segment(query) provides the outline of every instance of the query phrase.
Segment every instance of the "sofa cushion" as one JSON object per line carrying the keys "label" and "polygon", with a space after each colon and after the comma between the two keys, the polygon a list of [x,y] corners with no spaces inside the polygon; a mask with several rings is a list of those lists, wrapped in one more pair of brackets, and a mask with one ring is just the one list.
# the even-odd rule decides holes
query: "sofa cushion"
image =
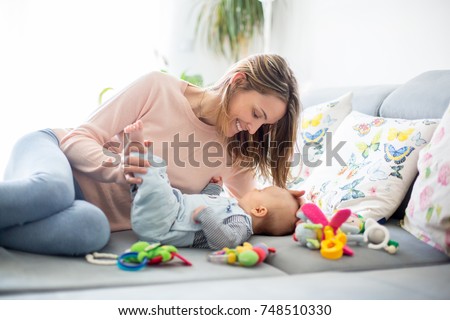
{"label": "sofa cushion", "polygon": [[[388,219],[398,207],[417,173],[416,165],[419,151],[430,139],[437,125],[436,121],[420,120],[389,119],[378,117],[374,117],[353,111],[341,124],[333,137],[333,144],[336,148],[338,157],[331,159],[331,152],[325,156],[330,163],[323,162],[319,170],[315,170],[306,182],[306,196],[308,200],[317,204],[325,213],[331,215],[338,209],[349,208],[354,213],[366,218],[372,218],[378,221]],[[303,189],[301,184],[298,189]],[[337,147],[341,143],[341,149]]]}
{"label": "sofa cushion", "polygon": [[233,279],[160,284],[106,288],[91,290],[77,290],[50,292],[41,292],[21,293],[13,295],[1,296],[4,299],[39,300],[88,300],[125,300],[147,300],[151,299],[160,300],[228,300],[236,306],[235,300],[266,300],[314,300],[359,300],[364,299],[373,300],[377,299],[384,300],[390,299],[395,300],[409,299],[414,300],[450,300],[450,287],[447,283],[450,279],[450,268],[446,264],[434,266],[358,272],[324,272],[278,276],[271,276],[263,278]]}
{"label": "sofa cushion", "polygon": [[[289,236],[280,237],[252,236],[250,242],[254,244],[262,242],[276,249],[276,253],[268,257],[265,263],[249,268],[211,263],[206,260],[210,250],[189,248],[181,248],[180,253],[194,265],[186,267],[178,259],[162,265],[155,265],[136,272],[123,271],[114,266],[101,266],[87,263],[83,257],[62,257],[38,255],[0,248],[0,258],[2,262],[0,270],[0,297],[6,294],[40,292],[59,292],[71,290],[84,290],[116,288],[127,288],[141,286],[158,289],[163,287],[174,288],[183,283],[187,284],[191,287],[199,283],[211,284],[215,281],[226,282],[230,279],[242,280],[266,281],[261,279],[284,277],[288,274],[308,274],[327,271],[349,271],[378,270],[405,267],[417,267],[450,262],[447,256],[420,241],[401,228],[391,220],[387,226],[391,234],[391,238],[399,243],[399,251],[393,256],[384,251],[373,250],[362,246],[352,246],[355,252],[353,257],[344,257],[335,261],[327,260],[321,257],[320,253],[300,246]],[[131,231],[113,232],[109,244],[101,251],[120,254],[138,239]]]}
{"label": "sofa cushion", "polygon": [[450,159],[450,104],[447,110],[429,144],[420,152],[418,164],[419,172],[418,178],[414,184],[411,197],[405,215],[403,227],[414,235],[419,239],[444,252],[450,256]]}
{"label": "sofa cushion", "polygon": [[270,257],[265,261],[269,264],[289,274],[299,274],[330,271],[359,271],[388,269],[417,266],[425,266],[442,263],[446,263],[450,262],[450,258],[441,252],[431,248],[401,228],[398,220],[390,220],[386,225],[390,234],[390,239],[399,243],[399,248],[396,254],[392,255],[383,250],[368,249],[366,245],[359,245],[349,244],[354,252],[354,256],[344,256],[337,260],[330,260],[323,258],[318,250],[312,250],[305,247],[301,246],[289,236],[279,237],[255,236],[251,237],[251,242],[263,242],[272,247],[276,248],[276,254]]}
{"label": "sofa cushion", "polygon": [[399,85],[377,85],[375,86],[356,86],[350,87],[328,88],[320,88],[303,92],[302,91],[301,98],[302,104],[305,109],[318,104],[336,99],[338,97],[343,95],[348,92],[353,92],[352,105],[352,110],[358,111],[366,114],[375,116],[379,114],[378,112],[381,105],[385,98],[396,89]]}
{"label": "sofa cushion", "polygon": [[[153,265],[141,270],[133,272],[120,270],[117,266],[113,265],[106,266],[90,264],[82,257],[45,256],[0,248],[0,296],[7,293],[58,290],[73,290],[112,287],[116,287],[175,283],[230,279],[264,278],[271,276],[281,276],[286,274],[267,264],[261,264],[256,269],[217,264],[213,264],[207,261],[207,256],[211,250],[187,248],[180,248],[179,253],[191,262],[193,266],[185,266],[179,259],[175,259],[165,264]],[[138,240],[133,231],[112,232],[110,242],[101,252],[121,254]]]}
{"label": "sofa cushion", "polygon": [[391,118],[418,119],[429,118],[441,118],[450,101],[450,70],[436,70],[423,73],[400,86],[387,97],[382,104],[380,110],[380,116]]}

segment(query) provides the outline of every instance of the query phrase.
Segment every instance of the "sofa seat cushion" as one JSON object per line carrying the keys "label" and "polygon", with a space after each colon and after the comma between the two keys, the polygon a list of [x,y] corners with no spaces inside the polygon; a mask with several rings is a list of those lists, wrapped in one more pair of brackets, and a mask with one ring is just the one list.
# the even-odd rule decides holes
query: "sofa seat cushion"
{"label": "sofa seat cushion", "polygon": [[450,299],[450,269],[447,264],[423,267],[391,269],[360,272],[328,272],[301,274],[286,276],[270,276],[263,279],[258,278],[217,280],[190,282],[104,288],[93,290],[79,290],[37,293],[29,293],[5,296],[6,299],[62,299],[66,300],[81,299],[140,300],[144,299],[169,300],[250,300],[341,300],[382,299],[400,300],[409,299],[413,300],[444,299]]}
{"label": "sofa seat cushion", "polygon": [[[175,283],[230,279],[265,278],[271,276],[285,276],[285,273],[268,264],[262,264],[255,268],[247,268],[227,265],[213,264],[207,261],[207,255],[212,251],[203,249],[180,248],[179,253],[194,265],[186,267],[180,260],[175,259],[165,264],[150,266],[138,271],[122,271],[116,265],[105,266],[90,264],[82,257],[45,256],[4,249],[0,246],[0,295],[7,293],[58,290],[74,290],[145,285],[165,285],[169,283]],[[113,232],[109,243],[101,252],[121,254],[138,240],[132,231]]]}
{"label": "sofa seat cushion", "polygon": [[401,228],[398,220],[391,220],[386,225],[390,233],[390,238],[399,243],[399,249],[397,253],[392,255],[383,250],[378,250],[370,249],[365,246],[350,245],[354,252],[354,256],[344,256],[337,260],[328,260],[322,257],[318,250],[312,250],[301,246],[289,236],[281,237],[253,236],[250,242],[264,242],[268,245],[273,247],[277,250],[276,254],[266,259],[267,263],[289,274],[299,274],[330,271],[357,271],[389,269],[405,267],[422,266],[450,262],[450,258],[441,252],[432,248],[419,240]]}

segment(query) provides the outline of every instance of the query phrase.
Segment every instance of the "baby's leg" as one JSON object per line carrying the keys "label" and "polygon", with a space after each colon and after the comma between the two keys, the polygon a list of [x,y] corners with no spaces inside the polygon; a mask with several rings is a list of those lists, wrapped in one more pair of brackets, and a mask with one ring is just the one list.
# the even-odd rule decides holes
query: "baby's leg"
{"label": "baby's leg", "polygon": [[144,141],[143,128],[143,124],[141,120],[139,120],[134,123],[125,127],[124,130],[124,140],[125,150],[126,154],[128,154],[133,151],[133,152],[137,152],[141,154],[145,153]]}

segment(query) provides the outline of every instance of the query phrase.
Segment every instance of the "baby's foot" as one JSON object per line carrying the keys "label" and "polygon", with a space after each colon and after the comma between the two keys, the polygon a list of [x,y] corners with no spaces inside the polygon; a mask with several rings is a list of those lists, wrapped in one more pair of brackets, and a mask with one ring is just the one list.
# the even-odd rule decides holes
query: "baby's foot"
{"label": "baby's foot", "polygon": [[[138,120],[134,123],[129,125],[124,128],[125,140],[125,145],[127,149],[128,149],[132,147],[144,148],[143,124],[141,120]],[[140,150],[137,151],[140,152]]]}
{"label": "baby's foot", "polygon": [[129,125],[124,128],[124,133],[128,135],[128,139],[131,143],[132,142],[144,143],[143,130],[143,124],[141,120],[139,120],[134,123]]}

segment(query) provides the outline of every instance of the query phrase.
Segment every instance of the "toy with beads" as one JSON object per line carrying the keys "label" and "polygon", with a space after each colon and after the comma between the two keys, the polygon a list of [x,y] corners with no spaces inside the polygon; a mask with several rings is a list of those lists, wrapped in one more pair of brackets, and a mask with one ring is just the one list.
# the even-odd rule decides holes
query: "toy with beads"
{"label": "toy with beads", "polygon": [[275,253],[276,250],[267,246],[266,244],[260,243],[253,245],[247,242],[245,242],[242,246],[238,246],[234,249],[226,248],[214,252],[208,256],[208,261],[215,263],[229,264],[247,267],[251,267],[261,263],[268,257],[270,253]]}
{"label": "toy with beads", "polygon": [[141,269],[148,265],[151,265],[169,262],[175,258],[182,260],[183,264],[189,266],[193,265],[188,260],[178,253],[178,249],[176,247],[169,245],[162,245],[159,243],[150,243],[143,241],[138,241],[131,246],[126,252],[118,256],[118,255],[107,253],[94,253],[86,255],[86,260],[90,263],[100,265],[117,265],[120,269],[128,271],[136,271]]}

